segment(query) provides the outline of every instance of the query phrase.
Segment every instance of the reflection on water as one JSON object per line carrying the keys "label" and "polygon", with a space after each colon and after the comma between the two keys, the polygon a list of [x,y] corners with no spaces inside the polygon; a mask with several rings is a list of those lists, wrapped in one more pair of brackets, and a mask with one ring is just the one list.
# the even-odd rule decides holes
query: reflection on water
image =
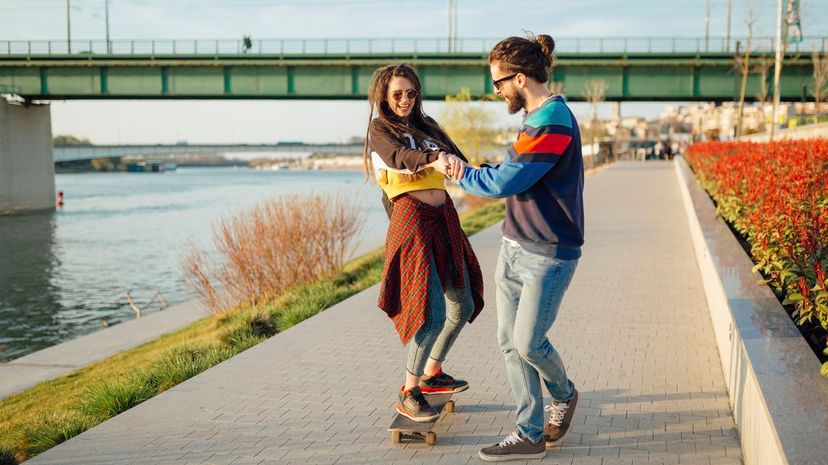
{"label": "reflection on water", "polygon": [[280,171],[274,172],[224,168],[182,168],[175,172],[160,174],[132,173],[93,173],[56,175],[56,190],[64,191],[66,205],[56,212],[0,217],[0,360],[8,360],[100,328],[105,321],[111,324],[134,317],[122,294],[129,289],[138,303],[147,302],[158,289],[171,304],[193,298],[182,279],[179,262],[189,241],[205,246],[210,240],[211,226],[217,219],[266,199],[292,193],[330,192],[348,196],[363,211],[366,223],[359,241],[382,240],[387,223],[376,186],[364,185],[362,173],[338,171]]}
{"label": "reflection on water", "polygon": [[17,216],[14,218],[0,216],[0,294],[0,359],[13,358],[19,351],[18,341],[23,338],[31,339],[25,343],[35,345],[49,345],[51,341],[61,338],[62,327],[54,323],[66,309],[61,305],[57,289],[52,286],[51,279],[55,268],[60,267],[54,252],[55,214],[50,212]]}

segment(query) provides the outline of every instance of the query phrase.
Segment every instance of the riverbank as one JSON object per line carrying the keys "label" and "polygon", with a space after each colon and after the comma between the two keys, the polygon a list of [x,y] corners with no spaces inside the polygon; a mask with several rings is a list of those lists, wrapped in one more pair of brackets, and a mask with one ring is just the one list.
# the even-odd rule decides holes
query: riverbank
{"label": "riverbank", "polygon": [[[36,455],[150,398],[232,356],[375,284],[381,278],[384,250],[378,249],[348,263],[343,270],[317,282],[295,288],[266,305],[240,308],[230,314],[203,318],[183,328],[136,347],[98,361],[88,366],[40,384],[0,401],[0,418],[9,419],[0,424],[0,451],[10,451],[19,461]],[[469,235],[503,219],[503,202],[493,202],[464,216],[463,225]]]}

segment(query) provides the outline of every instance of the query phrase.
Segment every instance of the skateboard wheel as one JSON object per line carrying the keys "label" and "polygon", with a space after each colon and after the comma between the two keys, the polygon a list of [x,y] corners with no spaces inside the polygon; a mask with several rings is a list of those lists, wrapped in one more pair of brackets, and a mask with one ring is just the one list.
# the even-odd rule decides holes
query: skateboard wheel
{"label": "skateboard wheel", "polygon": [[401,432],[399,431],[392,431],[391,434],[391,442],[394,444],[399,444],[401,440]]}
{"label": "skateboard wheel", "polygon": [[451,401],[448,401],[445,407],[445,409],[447,413],[451,413],[454,412],[455,408],[455,403],[452,399]]}
{"label": "skateboard wheel", "polygon": [[435,445],[436,443],[436,433],[432,432],[427,432],[426,434],[425,441],[427,445]]}

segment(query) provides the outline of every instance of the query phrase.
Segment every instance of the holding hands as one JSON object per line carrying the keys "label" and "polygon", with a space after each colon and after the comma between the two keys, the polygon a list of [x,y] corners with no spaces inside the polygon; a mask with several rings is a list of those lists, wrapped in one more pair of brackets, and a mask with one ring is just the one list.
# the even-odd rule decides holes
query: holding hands
{"label": "holding hands", "polygon": [[438,159],[428,165],[429,166],[434,168],[441,173],[456,180],[462,179],[465,169],[469,165],[460,158],[458,156],[441,151],[438,155]]}

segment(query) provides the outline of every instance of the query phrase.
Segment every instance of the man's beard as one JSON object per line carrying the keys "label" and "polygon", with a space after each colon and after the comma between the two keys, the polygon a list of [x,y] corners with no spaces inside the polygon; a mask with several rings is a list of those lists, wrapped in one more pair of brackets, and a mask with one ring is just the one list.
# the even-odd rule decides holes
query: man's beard
{"label": "man's beard", "polygon": [[508,111],[511,114],[515,114],[526,107],[526,100],[519,92],[515,91],[512,95],[509,95],[506,99]]}

